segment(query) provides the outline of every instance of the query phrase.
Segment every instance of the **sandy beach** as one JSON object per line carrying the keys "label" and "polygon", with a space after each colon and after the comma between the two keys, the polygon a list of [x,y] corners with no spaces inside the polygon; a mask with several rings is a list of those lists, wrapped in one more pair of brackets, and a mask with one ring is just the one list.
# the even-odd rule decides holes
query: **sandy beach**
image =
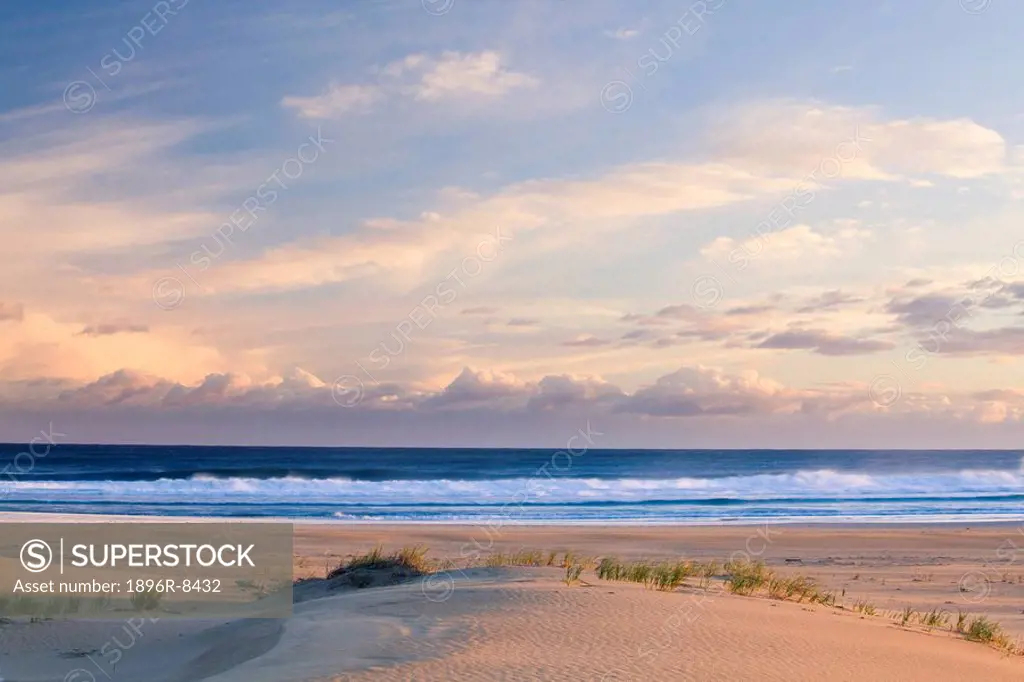
{"label": "sandy beach", "polygon": [[[6,682],[88,682],[101,679],[144,679],[156,682],[286,682],[316,680],[579,680],[707,679],[852,680],[868,679],[1019,680],[1024,674],[1024,659],[952,633],[950,624],[932,628],[913,621],[901,627],[897,613],[904,609],[990,616],[1012,637],[1024,636],[1024,567],[1011,549],[1024,543],[1024,535],[1014,526],[796,527],[507,527],[416,525],[297,525],[294,568],[297,580],[295,613],[289,620],[72,622],[4,623],[0,677]],[[592,568],[583,571],[578,582],[567,585],[559,567],[486,567],[488,555],[525,549],[636,560],[759,560],[782,576],[806,575],[837,595],[835,606],[730,594],[717,581],[709,588],[691,580],[667,593],[631,583],[598,579]],[[427,558],[449,570],[384,586],[361,589],[324,582],[326,571],[379,544],[388,550],[415,545],[428,547]],[[874,615],[853,609],[856,603],[871,603]],[[120,655],[112,666],[110,642]]]}

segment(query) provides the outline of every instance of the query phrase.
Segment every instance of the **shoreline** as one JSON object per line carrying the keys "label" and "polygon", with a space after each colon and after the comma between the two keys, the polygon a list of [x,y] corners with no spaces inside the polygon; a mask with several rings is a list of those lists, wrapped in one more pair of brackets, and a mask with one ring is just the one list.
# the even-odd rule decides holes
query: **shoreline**
{"label": "shoreline", "polygon": [[296,526],[359,527],[392,527],[397,528],[418,527],[471,528],[655,528],[727,528],[736,529],[775,526],[798,529],[873,529],[884,528],[897,529],[935,528],[956,529],[1015,527],[1024,528],[1024,514],[1013,520],[935,520],[909,521],[905,519],[869,521],[858,520],[816,521],[769,519],[754,523],[747,520],[732,522],[647,521],[627,520],[563,521],[522,521],[491,519],[474,522],[462,520],[445,521],[427,520],[361,520],[278,517],[165,516],[155,515],[95,514],[78,514],[35,512],[8,512],[0,512],[0,522],[69,523],[131,522],[148,523],[282,523]]}

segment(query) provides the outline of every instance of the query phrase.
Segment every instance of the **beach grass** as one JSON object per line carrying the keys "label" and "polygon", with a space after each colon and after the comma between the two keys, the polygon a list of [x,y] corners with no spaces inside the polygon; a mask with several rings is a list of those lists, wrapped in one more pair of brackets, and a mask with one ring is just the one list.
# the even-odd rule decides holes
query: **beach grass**
{"label": "beach grass", "polygon": [[495,552],[487,555],[483,560],[483,565],[487,567],[556,567],[566,569],[579,564],[583,569],[597,566],[596,560],[591,557],[584,556],[572,551],[562,552],[559,560],[559,552],[545,552],[537,550],[522,549],[512,552]]}
{"label": "beach grass", "polygon": [[573,563],[565,565],[565,571],[564,582],[570,586],[580,581],[580,577],[584,569],[582,565],[578,563]]}
{"label": "beach grass", "polygon": [[602,557],[596,568],[597,575],[601,579],[640,583],[651,589],[663,591],[671,591],[682,585],[687,578],[695,576],[701,577],[703,582],[709,579],[717,569],[717,563],[706,564],[693,561],[660,562],[654,563],[642,560],[630,562],[623,562],[614,557]]}
{"label": "beach grass", "polygon": [[936,608],[926,613],[922,614],[920,621],[922,624],[928,627],[944,627],[949,621],[949,614],[944,610]]}
{"label": "beach grass", "polygon": [[972,641],[987,643],[992,643],[999,637],[1001,630],[1000,626],[984,616],[980,616],[972,619],[967,626],[964,632],[965,639]]}
{"label": "beach grass", "polygon": [[545,553],[539,550],[528,550],[523,549],[513,552],[498,552],[489,554],[484,561],[485,566],[490,567],[529,566],[540,566],[553,565],[555,557],[558,553]]}
{"label": "beach grass", "polygon": [[[803,575],[786,576],[776,573],[762,561],[731,560],[721,564],[713,560],[648,561],[643,559],[624,561],[611,554],[596,558],[584,556],[570,550],[560,552],[522,549],[513,551],[489,553],[481,562],[485,567],[556,567],[564,570],[562,580],[568,587],[580,583],[585,570],[593,569],[599,580],[639,583],[648,589],[671,592],[686,584],[688,578],[698,578],[698,587],[707,591],[716,583],[732,594],[821,605],[871,616],[879,615],[877,608],[866,600],[858,599],[848,606],[841,604],[835,591],[821,589],[813,578]],[[927,628],[947,628],[967,640],[988,645],[1010,654],[1024,655],[1024,644],[1009,637],[998,623],[985,616],[959,611],[953,624],[951,614],[940,608],[919,612],[908,606],[899,611],[882,613],[884,617],[894,618],[903,628],[916,623]],[[428,549],[423,545],[408,546],[387,554],[382,546],[378,545],[365,553],[354,556],[327,574],[329,578],[358,569],[403,568],[414,574],[425,574],[456,568],[456,562],[450,559],[432,560],[427,558]],[[144,593],[138,593],[139,601],[152,598]]]}
{"label": "beach grass", "polygon": [[364,554],[359,554],[337,565],[334,569],[327,572],[326,578],[331,579],[343,574],[361,570],[371,570],[389,568],[396,569],[404,569],[416,574],[427,574],[435,571],[437,567],[434,563],[427,559],[428,548],[421,545],[403,547],[393,553],[385,554],[382,546],[378,545]]}
{"label": "beach grass", "polygon": [[875,606],[865,600],[858,600],[854,602],[853,607],[852,606],[853,611],[861,613],[868,616],[873,616],[877,614],[877,610]]}
{"label": "beach grass", "polygon": [[138,591],[131,593],[130,602],[134,610],[142,612],[156,610],[159,606],[163,597],[163,593],[153,589],[142,591]]}
{"label": "beach grass", "polygon": [[732,593],[742,595],[751,595],[767,585],[774,576],[766,567],[764,562],[758,561],[742,560],[738,561],[730,560],[725,564],[724,569],[726,573],[726,587]]}

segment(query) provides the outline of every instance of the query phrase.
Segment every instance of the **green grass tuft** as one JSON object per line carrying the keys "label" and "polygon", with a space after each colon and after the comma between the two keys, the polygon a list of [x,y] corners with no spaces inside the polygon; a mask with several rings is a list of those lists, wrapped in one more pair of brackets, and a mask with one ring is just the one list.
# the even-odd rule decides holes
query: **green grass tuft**
{"label": "green grass tuft", "polygon": [[726,585],[731,592],[742,595],[751,595],[761,588],[767,585],[772,576],[771,572],[767,570],[764,562],[759,561],[753,562],[746,560],[742,561],[730,561],[724,566],[727,574]]}
{"label": "green grass tuft", "polygon": [[578,563],[573,563],[565,565],[565,574],[564,581],[568,587],[579,581],[581,575],[584,567]]}
{"label": "green grass tuft", "polygon": [[872,616],[876,615],[877,611],[876,607],[868,602],[863,600],[854,601],[853,610],[856,612],[862,613],[868,616]]}
{"label": "green grass tuft", "polygon": [[545,556],[544,553],[538,550],[524,550],[522,549],[515,552],[498,552],[489,554],[485,560],[485,565],[489,567],[528,566],[538,566],[551,565],[546,562],[551,560],[552,554]]}
{"label": "green grass tuft", "polygon": [[928,627],[943,627],[949,622],[949,615],[942,609],[936,608],[920,616],[920,622]]}
{"label": "green grass tuft", "polygon": [[995,642],[1001,634],[1001,629],[999,625],[984,616],[977,616],[970,621],[964,633],[965,638],[971,641],[981,642],[990,644]]}
{"label": "green grass tuft", "polygon": [[378,545],[367,553],[355,556],[348,560],[339,564],[332,570],[328,570],[326,577],[330,579],[349,572],[364,569],[402,568],[418,574],[425,574],[434,572],[438,567],[426,557],[429,548],[421,545],[406,546],[390,554],[385,554],[382,546]]}

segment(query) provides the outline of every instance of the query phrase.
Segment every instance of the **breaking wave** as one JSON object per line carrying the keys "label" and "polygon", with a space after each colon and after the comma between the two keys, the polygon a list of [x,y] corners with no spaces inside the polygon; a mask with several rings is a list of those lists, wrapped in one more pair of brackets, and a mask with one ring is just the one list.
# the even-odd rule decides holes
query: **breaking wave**
{"label": "breaking wave", "polygon": [[627,478],[611,479],[552,476],[483,480],[406,480],[374,481],[334,478],[272,477],[220,477],[198,474],[191,477],[148,481],[5,481],[0,484],[0,493],[6,501],[87,501],[210,504],[229,503],[375,505],[563,505],[690,503],[721,504],[774,501],[807,502],[840,502],[850,500],[945,500],[999,498],[1005,501],[1024,498],[1024,471],[968,470],[947,473],[875,474],[814,470],[788,473],[706,478]]}

